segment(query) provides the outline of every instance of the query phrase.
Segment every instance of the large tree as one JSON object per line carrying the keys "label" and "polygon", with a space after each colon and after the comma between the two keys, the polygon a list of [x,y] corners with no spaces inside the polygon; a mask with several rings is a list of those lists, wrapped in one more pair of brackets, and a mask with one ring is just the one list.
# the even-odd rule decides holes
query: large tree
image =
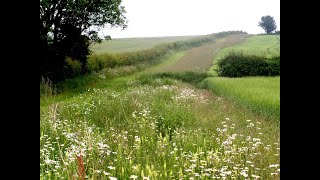
{"label": "large tree", "polygon": [[106,26],[111,27],[120,27],[123,29],[127,27],[126,17],[124,16],[125,10],[123,6],[121,6],[121,0],[40,0],[40,63],[40,76],[45,76],[55,80],[55,79],[60,80],[68,77],[68,73],[64,70],[65,62],[65,58],[69,57],[76,61],[79,61],[82,65],[82,73],[86,73],[87,61],[87,56],[90,52],[88,47],[91,42],[102,42],[98,34],[99,29]]}
{"label": "large tree", "polygon": [[272,16],[268,15],[267,16],[263,16],[261,17],[261,21],[259,22],[259,26],[263,28],[266,33],[269,34],[276,30],[277,27],[275,21]]}

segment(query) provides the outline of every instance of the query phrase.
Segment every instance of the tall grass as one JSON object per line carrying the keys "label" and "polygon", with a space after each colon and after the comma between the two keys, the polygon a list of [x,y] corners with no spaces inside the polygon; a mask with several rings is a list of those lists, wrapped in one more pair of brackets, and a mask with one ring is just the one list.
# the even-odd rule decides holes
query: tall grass
{"label": "tall grass", "polygon": [[40,87],[40,99],[41,99],[40,103],[42,104],[50,102],[55,96],[57,94],[57,90],[56,85],[52,84],[52,80],[51,82],[49,78],[45,79],[44,77],[41,78]]}
{"label": "tall grass", "polygon": [[266,116],[280,120],[280,76],[274,77],[253,77],[233,78],[221,77],[207,78],[202,82],[202,86],[220,95],[228,98],[236,102],[240,105],[244,105],[244,106],[249,108],[256,112],[257,112]]}
{"label": "tall grass", "polygon": [[245,114],[246,109],[236,109],[224,99],[217,97],[211,97],[176,81],[170,81],[160,78],[156,78],[152,87],[136,79],[126,83],[126,90],[121,92],[104,89],[91,88],[84,93],[51,104],[41,109],[40,134],[40,179],[79,179],[84,176],[88,179],[230,179],[279,179],[279,132],[273,125],[257,116]]}
{"label": "tall grass", "polygon": [[154,84],[154,79],[160,79],[158,78],[164,79],[162,78],[170,79],[181,80],[181,81],[190,83],[194,85],[196,85],[203,80],[208,77],[208,74],[205,72],[201,72],[187,71],[185,72],[170,72],[154,73],[152,74],[148,73],[144,73],[139,76],[138,77],[137,79],[145,84]]}

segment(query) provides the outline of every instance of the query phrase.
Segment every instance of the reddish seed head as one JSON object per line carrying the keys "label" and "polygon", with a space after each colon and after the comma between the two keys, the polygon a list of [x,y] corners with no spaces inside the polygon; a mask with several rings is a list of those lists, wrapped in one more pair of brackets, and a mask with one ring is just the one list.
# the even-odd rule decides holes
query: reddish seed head
{"label": "reddish seed head", "polygon": [[79,179],[81,180],[85,180],[86,175],[84,166],[82,156],[80,153],[79,157],[77,154],[76,156],[78,164],[78,169]]}

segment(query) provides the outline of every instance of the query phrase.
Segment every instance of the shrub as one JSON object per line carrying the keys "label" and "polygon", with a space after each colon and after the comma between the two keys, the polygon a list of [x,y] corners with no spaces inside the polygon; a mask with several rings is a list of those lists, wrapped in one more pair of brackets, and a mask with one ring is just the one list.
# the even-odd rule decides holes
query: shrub
{"label": "shrub", "polygon": [[166,72],[151,74],[144,74],[140,75],[137,79],[138,80],[143,84],[146,84],[150,85],[154,83],[154,79],[158,79],[159,78],[167,80],[170,79],[175,79],[190,83],[196,84],[200,82],[204,79],[210,76],[205,72],[196,72],[188,71],[186,72]]}
{"label": "shrub", "polygon": [[218,66],[217,71],[219,76],[233,77],[254,76],[273,76],[280,75],[280,56],[276,56],[269,58],[264,57],[266,56],[246,55],[241,52],[232,52],[220,60],[218,62]]}
{"label": "shrub", "polygon": [[154,74],[155,77],[161,77],[159,78],[167,77],[184,81],[184,82],[195,83],[199,82],[208,77],[208,74],[205,72],[196,72],[189,71],[185,72],[178,72],[174,73],[170,72],[166,72]]}
{"label": "shrub", "polygon": [[73,59],[69,57],[68,56],[65,60],[66,64],[65,66],[65,70],[67,74],[67,77],[73,77],[77,76],[81,74],[82,66],[82,64],[80,62]]}

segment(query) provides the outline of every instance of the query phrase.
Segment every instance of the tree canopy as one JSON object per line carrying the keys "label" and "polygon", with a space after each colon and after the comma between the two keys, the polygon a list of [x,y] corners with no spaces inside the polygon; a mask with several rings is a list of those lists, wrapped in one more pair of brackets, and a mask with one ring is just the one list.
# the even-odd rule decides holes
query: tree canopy
{"label": "tree canopy", "polygon": [[259,26],[263,28],[266,33],[269,34],[276,30],[277,27],[275,21],[272,16],[268,15],[267,16],[263,16],[261,17],[261,21],[259,22]]}
{"label": "tree canopy", "polygon": [[81,73],[86,73],[87,57],[90,53],[89,48],[90,43],[95,42],[101,42],[102,40],[98,35],[99,29],[106,26],[111,27],[120,27],[124,30],[127,26],[126,18],[124,15],[126,12],[123,6],[121,6],[121,0],[40,0],[40,71],[40,77],[44,76],[54,80],[61,80],[69,77],[71,75],[65,67],[65,61],[66,57],[70,57],[72,60],[80,62],[82,67]]}

